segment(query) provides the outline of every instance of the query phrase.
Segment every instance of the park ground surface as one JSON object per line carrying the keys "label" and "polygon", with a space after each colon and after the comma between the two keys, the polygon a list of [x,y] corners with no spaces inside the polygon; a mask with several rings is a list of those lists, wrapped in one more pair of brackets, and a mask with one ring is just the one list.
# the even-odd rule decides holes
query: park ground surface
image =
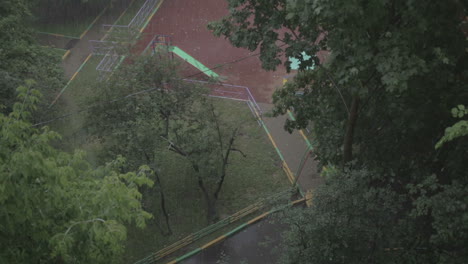
{"label": "park ground surface", "polygon": [[[264,112],[268,112],[271,108],[271,96],[275,89],[281,86],[286,71],[268,72],[262,69],[259,57],[255,55],[257,51],[251,52],[247,50],[233,47],[226,39],[214,37],[205,27],[208,22],[218,19],[227,14],[227,6],[224,1],[214,0],[207,0],[202,2],[182,0],[163,1],[163,3],[142,34],[137,47],[145,47],[155,34],[171,35],[173,44],[185,51],[209,68],[215,68],[215,72],[221,75],[226,83],[246,86],[250,88],[257,101],[262,102],[261,107]],[[232,237],[195,258],[188,263],[217,263],[218,259],[223,257],[220,252],[230,252],[230,256],[238,254],[237,259],[242,260],[242,256],[270,253],[258,245],[260,241],[248,244],[252,245],[240,251],[234,249],[236,243],[230,241],[242,241],[242,236],[250,237],[249,241],[254,241],[257,233],[265,234],[268,241],[271,234],[276,233],[284,228],[278,225],[256,224],[243,231],[239,236]],[[283,126],[286,116],[276,118],[264,117],[265,123],[293,172],[298,168],[306,147],[304,140],[297,132],[290,134],[284,131]],[[99,24],[114,23],[118,16],[118,10],[113,10],[105,13],[78,43],[71,50],[71,54],[63,63],[66,75],[69,79],[86,59],[89,53],[88,40],[101,39],[104,35]],[[60,99],[66,107],[66,112],[74,111],[82,104],[84,96],[93,90],[86,83],[96,77],[98,73],[91,71],[99,61],[99,57],[92,56],[76,79]],[[303,190],[313,189],[320,181],[316,171],[315,162],[308,162],[298,182]],[[59,126],[68,128],[68,138],[77,140],[76,144],[83,144],[76,135],[87,132],[79,129],[81,124],[80,117],[71,122],[65,121]],[[156,251],[161,247],[151,243],[141,248],[145,242],[134,243],[135,248],[140,247],[140,252],[133,256],[127,254],[126,260],[135,260],[147,254],[149,250]],[[257,141],[270,148],[269,153],[276,155],[261,128],[256,132],[264,138]],[[186,77],[195,78],[200,78],[204,75],[192,69]],[[278,168],[278,158],[270,156],[272,168]],[[258,184],[268,184],[271,178],[263,178]],[[150,232],[146,232],[147,236],[157,235]],[[239,204],[232,209],[237,209],[243,205]],[[257,191],[255,186],[251,186],[253,192]],[[279,236],[272,236],[275,241]],[[281,174],[284,181],[286,176]],[[248,112],[249,108],[243,107]]]}
{"label": "park ground surface", "polygon": [[[228,13],[226,1],[206,0],[202,3],[195,1],[173,0],[164,2],[145,30],[139,46],[144,48],[155,34],[168,35],[172,37],[172,44],[179,47],[223,77],[223,81],[227,83],[249,87],[255,98],[260,104],[262,111],[267,112],[271,111],[271,100],[274,90],[281,87],[286,71],[280,67],[277,71],[266,71],[261,68],[261,61],[255,54],[259,52],[233,47],[227,39],[214,37],[206,27],[208,22],[219,19]],[[282,238],[278,235],[285,227],[281,225],[267,222],[256,224],[214,246],[189,259],[185,263],[219,263],[223,259],[230,263],[240,263],[244,261],[248,263],[274,263],[280,254],[278,250],[272,252],[271,247],[261,246],[268,242],[279,245]],[[264,121],[291,169],[295,173],[307,148],[304,140],[297,131],[291,134],[284,131],[283,125],[287,117],[283,116],[275,118],[264,117]],[[316,162],[310,159],[305,165],[299,181],[301,188],[305,191],[314,188],[322,181],[317,172]],[[186,77],[193,78],[199,78],[204,75],[189,72]]]}
{"label": "park ground surface", "polygon": [[[264,113],[270,112],[272,108],[271,102],[273,92],[282,86],[283,81],[287,74],[285,69],[280,65],[276,71],[267,71],[262,69],[260,59],[258,55],[258,50],[252,52],[246,49],[233,47],[227,39],[215,37],[207,28],[207,23],[219,19],[228,14],[227,1],[205,0],[203,2],[183,0],[170,0],[163,3],[145,30],[137,46],[141,49],[145,47],[155,34],[171,36],[173,45],[177,46],[208,67],[223,77],[223,82],[236,85],[248,86],[256,100],[261,103],[260,107]],[[276,118],[270,118],[265,115],[264,120],[285,158],[291,169],[295,173],[307,148],[304,139],[297,131],[290,134],[284,131],[283,126],[287,116],[283,116]],[[316,162],[307,162],[299,181],[304,191],[314,188],[320,181],[319,177],[316,172]],[[191,73],[184,77],[191,78],[200,78],[204,75],[196,71]]]}

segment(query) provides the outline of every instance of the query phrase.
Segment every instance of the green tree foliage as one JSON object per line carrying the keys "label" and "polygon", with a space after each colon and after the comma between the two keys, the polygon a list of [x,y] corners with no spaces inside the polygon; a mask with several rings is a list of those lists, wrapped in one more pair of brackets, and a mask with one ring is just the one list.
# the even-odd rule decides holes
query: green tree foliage
{"label": "green tree foliage", "polygon": [[[207,205],[207,214],[210,221],[216,219],[216,212],[215,205],[225,179],[229,158],[232,151],[243,153],[234,147],[234,143],[238,129],[229,126],[221,121],[212,104],[211,99],[206,96],[208,89],[184,80],[179,77],[179,65],[165,58],[165,55],[136,58],[131,64],[124,65],[105,83],[100,83],[96,98],[92,99],[91,104],[95,105],[89,112],[88,118],[89,130],[103,148],[102,159],[118,154],[128,157],[130,171],[143,164],[151,164],[155,171],[159,170],[162,177],[176,177],[176,175],[165,175],[168,169],[160,165],[160,158],[176,154],[182,157],[180,166],[187,166],[193,168],[193,174],[204,197]],[[109,105],[100,102],[113,101]]]}
{"label": "green tree foliage", "polygon": [[[343,171],[337,168],[331,167],[323,174],[328,183],[318,187],[314,195],[312,208],[305,210],[297,209],[285,212],[281,216],[284,222],[290,224],[291,230],[286,234],[284,242],[289,249],[282,259],[283,263],[304,263],[304,259],[311,263],[432,263],[432,249],[423,244],[415,243],[414,236],[418,236],[419,223],[399,218],[399,214],[405,212],[406,200],[405,196],[395,191],[391,185],[374,186],[373,182],[381,175],[376,175],[366,169]],[[443,256],[442,250],[438,249],[438,253]]]}
{"label": "green tree foliage", "polygon": [[[166,177],[166,170],[160,166],[158,158],[162,149],[167,149],[167,142],[164,138],[168,136],[172,124],[183,117],[186,113],[190,111],[191,105],[201,97],[201,92],[196,88],[177,78],[177,66],[163,58],[153,57],[141,57],[129,64],[123,65],[105,82],[98,83],[95,97],[90,98],[89,104],[94,105],[88,112],[86,123],[94,140],[98,141],[101,148],[98,152],[99,158],[102,162],[116,155],[126,156],[128,161],[126,169],[133,170],[144,164],[150,165],[152,169],[152,175],[157,183],[154,187],[160,195],[161,214],[165,216],[166,228],[161,224],[158,217],[155,218],[156,223],[164,233],[171,233],[168,212],[166,211],[164,190],[160,177]],[[152,190],[144,188],[145,199],[150,200]],[[142,92],[152,88],[152,92]],[[110,104],[102,103],[112,101]],[[159,213],[153,212],[157,217]],[[169,86],[172,92],[168,92]]]}
{"label": "green tree foliage", "polygon": [[0,2],[0,104],[6,107],[2,111],[4,114],[10,112],[16,97],[15,90],[26,79],[35,79],[36,81],[34,88],[39,90],[45,97],[44,103],[50,102],[52,97],[59,88],[63,86],[63,72],[59,65],[60,59],[49,51],[39,46],[35,41],[31,30],[25,25],[25,21],[30,15],[28,4],[26,0],[8,0]]}
{"label": "green tree foliage", "polygon": [[[108,81],[98,83],[95,96],[90,98],[89,104],[93,106],[87,117],[87,124],[90,128],[89,132],[97,138],[104,150],[101,159],[105,160],[117,154],[128,156],[129,167],[136,168],[142,164],[151,164],[154,160],[154,150],[163,147],[167,147],[167,142],[161,137],[167,137],[171,127],[174,122],[184,117],[199,100],[203,100],[202,94],[204,90],[179,79],[177,65],[166,60],[156,57],[142,57],[138,58],[130,64],[124,64],[114,73]],[[141,92],[149,89],[153,90],[149,92]],[[108,104],[102,102],[114,101]]]}
{"label": "green tree foliage", "polygon": [[197,106],[198,110],[193,112],[182,120],[177,121],[172,132],[167,139],[169,143],[169,149],[187,159],[194,171],[194,175],[197,179],[198,186],[202,192],[207,206],[207,215],[208,221],[213,222],[218,219],[216,208],[216,204],[227,173],[227,169],[231,152],[235,151],[246,157],[246,155],[239,149],[235,148],[235,141],[238,134],[238,128],[233,128],[222,122],[213,105],[207,101],[199,102]]}
{"label": "green tree foliage", "polygon": [[[445,143],[453,140],[463,136],[467,136],[468,134],[468,121],[466,120],[461,120],[456,123],[452,126],[447,128],[443,137],[437,142],[436,147],[436,148],[440,148]],[[452,109],[452,114],[454,118],[461,118],[468,114],[468,109],[466,109],[464,105],[458,105],[457,107],[453,108]]]}
{"label": "green tree foliage", "polygon": [[[337,213],[335,220],[345,219],[336,227],[313,221],[309,227],[308,236],[314,236],[314,232],[324,232],[322,237],[337,247],[332,259],[326,260],[327,253],[312,249],[316,244],[303,247],[304,258],[289,263],[308,263],[310,258],[327,263],[349,263],[351,258],[366,262],[367,256],[374,256],[368,262],[384,263],[401,262],[424,263],[461,263],[468,258],[468,250],[461,245],[468,243],[467,208],[466,194],[468,183],[466,162],[468,142],[467,137],[459,137],[437,150],[433,148],[441,138],[445,129],[453,124],[450,107],[468,102],[466,86],[468,57],[466,51],[466,35],[463,30],[468,2],[455,0],[434,2],[393,0],[376,0],[370,1],[350,0],[229,0],[230,15],[209,25],[216,35],[227,36],[234,46],[260,50],[264,69],[274,69],[282,63],[288,68],[290,63],[281,59],[285,57],[296,57],[300,62],[300,69],[295,78],[274,94],[276,113],[283,114],[289,109],[295,112],[297,121],[285,124],[288,129],[301,128],[312,122],[315,151],[321,163],[343,168],[348,183],[356,189],[350,193],[332,178],[328,180],[328,191],[346,199],[370,203],[357,208],[365,212],[356,212],[348,202]],[[378,245],[374,245],[375,239],[364,236],[361,244],[333,234],[348,228],[357,237],[366,232],[381,238]],[[398,193],[398,199],[363,199],[362,195],[374,187],[379,194],[389,192],[391,198]],[[443,142],[460,134],[464,130],[463,120],[444,136]],[[368,223],[370,219],[378,220],[382,226],[374,225],[368,230],[353,224],[357,222]],[[387,253],[387,258],[374,255],[376,248],[401,248]],[[371,210],[379,206],[393,210],[386,216]],[[310,213],[322,215],[327,212],[314,207]],[[315,63],[315,70],[307,70]],[[308,60],[303,53],[313,56]]]}
{"label": "green tree foliage", "polygon": [[26,86],[20,86],[18,101],[9,115],[0,114],[0,210],[0,263],[107,263],[115,261],[123,250],[123,243],[126,238],[125,224],[135,224],[142,228],[151,215],[141,209],[141,195],[138,191],[138,187],[144,185],[152,185],[152,181],[145,176],[149,168],[143,166],[138,173],[122,173],[121,169],[124,165],[124,161],[121,157],[101,167],[94,169],[86,162],[83,152],[77,151],[72,154],[62,152],[51,146],[51,141],[59,140],[60,136],[46,127],[36,128],[28,121],[39,100],[40,92],[31,88],[29,81]]}

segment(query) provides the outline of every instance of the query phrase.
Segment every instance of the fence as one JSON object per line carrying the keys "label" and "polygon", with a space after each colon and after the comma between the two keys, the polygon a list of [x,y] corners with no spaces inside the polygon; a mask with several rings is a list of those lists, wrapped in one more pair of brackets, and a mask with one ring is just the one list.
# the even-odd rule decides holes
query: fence
{"label": "fence", "polygon": [[210,92],[209,96],[211,97],[227,99],[242,101],[246,102],[249,108],[254,116],[258,123],[261,116],[262,112],[255,99],[250,91],[249,87],[228,84],[222,83],[215,83],[207,81],[188,79],[183,79],[186,81],[196,83],[203,83],[206,87],[210,88]]}
{"label": "fence", "polygon": [[91,52],[94,55],[104,55],[108,54],[109,51],[115,49],[115,47],[119,44],[116,42],[111,41],[107,41],[89,40]]}
{"label": "fence", "polygon": [[152,13],[157,4],[161,1],[159,0],[147,0],[143,5],[135,16],[128,25],[131,28],[136,29],[140,29]]}
{"label": "fence", "polygon": [[[93,55],[105,55],[96,68],[99,73],[99,80],[106,80],[117,66],[121,63],[121,58],[120,53],[124,43],[113,41],[105,41],[89,40],[91,51]],[[133,38],[135,34],[138,34],[140,29],[146,23],[148,19],[154,11],[154,9],[161,0],[146,0],[137,13],[133,18],[128,25],[104,24],[102,26],[105,32],[112,32],[113,36],[117,36],[117,38],[126,38],[128,37]],[[167,37],[163,37],[164,41]]]}
{"label": "fence", "polygon": [[146,257],[134,263],[137,264],[145,264],[154,263],[159,260],[190,244],[201,238],[202,238],[234,222],[253,213],[270,205],[272,206],[282,199],[290,198],[292,190],[288,189],[288,190],[277,193],[271,196],[249,206],[222,220],[216,223],[198,231]]}
{"label": "fence", "polygon": [[127,25],[121,25],[107,24],[103,24],[102,27],[103,32],[109,32],[113,34],[107,36],[113,39],[133,39],[135,34],[137,34],[136,31],[132,31],[132,29]]}

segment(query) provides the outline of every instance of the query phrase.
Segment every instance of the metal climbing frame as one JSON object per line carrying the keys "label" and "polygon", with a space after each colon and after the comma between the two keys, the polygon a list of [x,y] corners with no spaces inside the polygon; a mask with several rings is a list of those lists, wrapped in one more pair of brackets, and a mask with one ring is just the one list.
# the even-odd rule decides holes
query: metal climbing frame
{"label": "metal climbing frame", "polygon": [[147,46],[143,52],[143,54],[150,55],[147,52],[149,48],[151,52],[150,54],[152,55],[156,54],[158,48],[165,48],[167,52],[171,52],[172,50],[172,45],[171,36],[167,35],[163,35],[157,34],[153,36],[153,37],[149,42]]}
{"label": "metal climbing frame", "polygon": [[99,80],[107,80],[110,76],[119,63],[121,59],[121,56],[116,53],[115,49],[110,49],[108,52],[96,67],[96,70],[99,71]]}
{"label": "metal climbing frame", "polygon": [[[92,55],[103,55],[104,57],[97,66],[96,69],[99,73],[99,80],[106,80],[120,63],[123,58],[119,53],[121,53],[125,42],[122,42],[121,38],[133,37],[133,33],[139,32],[152,14],[154,9],[161,0],[146,0],[137,13],[133,18],[128,25],[104,24],[102,26],[106,34],[113,32],[113,36],[120,40],[119,42],[113,41],[105,41],[91,40],[89,41],[91,49]],[[170,36],[156,35],[153,40],[154,46],[156,43],[170,47]]]}
{"label": "metal climbing frame", "polygon": [[129,36],[131,37],[139,31],[140,31],[142,27],[146,22],[151,15],[157,5],[161,0],[146,0],[137,13],[131,20],[128,25],[108,24],[103,24],[102,27],[104,32],[112,32],[114,37],[119,38],[125,38]]}
{"label": "metal climbing frame", "polygon": [[112,67],[113,64],[116,63],[116,62],[120,56],[116,53],[114,49],[111,49],[104,57],[98,65],[97,64],[96,70],[101,71],[111,72],[113,68]]}
{"label": "metal climbing frame", "polygon": [[117,42],[109,41],[105,41],[89,40],[91,52],[94,55],[107,55],[110,50],[114,50],[118,44]]}
{"label": "metal climbing frame", "polygon": [[164,46],[168,48],[170,48],[172,44],[171,37],[172,36],[166,35],[155,35],[151,41],[151,46],[153,53],[154,53],[157,47],[160,46]]}
{"label": "metal climbing frame", "polygon": [[165,35],[155,35],[150,42],[149,46],[151,47],[151,54],[154,55],[158,53],[158,56],[162,54],[157,52],[162,50],[166,52],[170,59],[173,59],[174,53],[173,55],[172,49],[172,45],[171,36]]}
{"label": "metal climbing frame", "polygon": [[131,21],[128,25],[128,27],[134,29],[139,30],[146,21],[153,11],[156,6],[160,1],[161,0],[147,0],[142,6],[138,12]]}
{"label": "metal climbing frame", "polygon": [[112,39],[120,39],[124,38],[133,37],[133,32],[129,26],[127,25],[104,24],[103,24],[102,27],[103,32],[106,32],[107,34],[112,33]]}
{"label": "metal climbing frame", "polygon": [[113,71],[117,66],[121,60],[122,56],[118,52],[119,47],[119,43],[111,41],[99,41],[91,40],[89,42],[91,47],[91,51],[93,55],[103,55],[104,57],[97,66],[96,69],[99,73],[99,80],[107,80]]}

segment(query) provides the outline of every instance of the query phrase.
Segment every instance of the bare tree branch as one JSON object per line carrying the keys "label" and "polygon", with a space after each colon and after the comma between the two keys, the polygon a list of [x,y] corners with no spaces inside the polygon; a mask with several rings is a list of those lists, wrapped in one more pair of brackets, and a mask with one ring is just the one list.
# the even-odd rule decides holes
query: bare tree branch
{"label": "bare tree branch", "polygon": [[189,155],[190,154],[184,151],[180,148],[174,143],[168,139],[162,136],[160,137],[169,142],[169,146],[168,149],[185,157],[188,157]]}
{"label": "bare tree branch", "polygon": [[230,150],[232,151],[236,151],[241,153],[241,154],[244,158],[248,156],[239,149],[235,148],[231,148]]}

